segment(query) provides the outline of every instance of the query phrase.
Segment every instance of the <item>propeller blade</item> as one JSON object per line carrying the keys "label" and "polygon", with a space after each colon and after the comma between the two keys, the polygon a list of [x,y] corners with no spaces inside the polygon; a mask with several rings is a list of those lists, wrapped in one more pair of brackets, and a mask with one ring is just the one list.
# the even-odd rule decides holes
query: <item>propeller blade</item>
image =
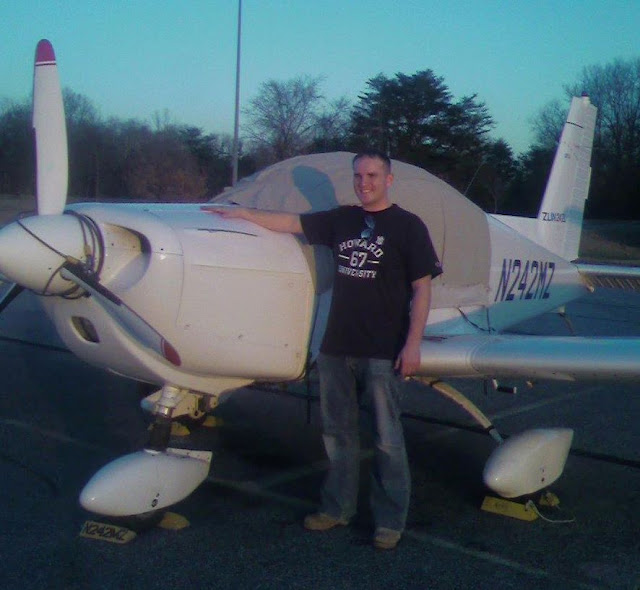
{"label": "propeller blade", "polygon": [[25,288],[15,283],[13,283],[7,291],[0,299],[0,314]]}
{"label": "propeller blade", "polygon": [[61,214],[65,207],[68,184],[68,158],[66,124],[61,89],[53,47],[48,40],[41,40],[37,46],[35,58],[33,96],[33,125],[36,157],[36,186],[37,212],[41,215]]}
{"label": "propeller blade", "polygon": [[163,336],[111,291],[99,282],[95,276],[87,272],[79,263],[68,261],[62,266],[61,274],[64,278],[72,281],[92,295],[105,311],[142,344],[158,354],[176,366],[180,366],[181,360],[177,351]]}

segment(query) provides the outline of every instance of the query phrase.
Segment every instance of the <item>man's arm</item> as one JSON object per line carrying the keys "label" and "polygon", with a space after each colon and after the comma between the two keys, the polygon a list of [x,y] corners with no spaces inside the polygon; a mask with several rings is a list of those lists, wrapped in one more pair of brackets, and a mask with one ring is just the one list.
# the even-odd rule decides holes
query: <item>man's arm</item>
{"label": "man's arm", "polygon": [[226,218],[234,218],[243,219],[275,232],[301,234],[303,231],[300,219],[300,215],[281,212],[276,212],[238,207],[221,207],[217,205],[204,205],[200,208],[206,212],[218,214]]}
{"label": "man's arm", "polygon": [[407,377],[413,374],[418,370],[420,363],[420,347],[429,312],[431,299],[431,276],[428,275],[412,282],[412,288],[413,292],[412,297],[410,315],[410,324],[406,342],[397,359],[395,365],[396,370],[399,370],[403,377]]}

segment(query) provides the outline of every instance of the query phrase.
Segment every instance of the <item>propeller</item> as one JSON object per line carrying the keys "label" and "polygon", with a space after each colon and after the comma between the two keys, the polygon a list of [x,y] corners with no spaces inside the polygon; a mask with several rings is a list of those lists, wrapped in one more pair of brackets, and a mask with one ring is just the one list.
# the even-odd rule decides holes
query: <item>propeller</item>
{"label": "propeller", "polygon": [[[37,44],[35,59],[33,89],[33,116],[32,121],[36,158],[36,193],[38,214],[46,215],[62,213],[65,205],[68,183],[68,161],[66,128],[61,90],[53,47],[48,40],[44,39]],[[20,284],[12,283],[0,301],[0,313],[26,288]]]}
{"label": "propeller", "polygon": [[[61,214],[65,206],[68,183],[68,161],[66,128],[61,90],[53,47],[48,40],[44,39],[37,44],[35,56],[33,91],[33,116],[32,121],[36,158],[36,194],[38,215]],[[0,313],[25,289],[25,285],[13,282],[0,301]]]}
{"label": "propeller", "polygon": [[163,336],[100,281],[99,276],[104,250],[99,228],[91,219],[76,213],[64,214],[68,184],[68,156],[66,127],[63,100],[54,50],[50,42],[44,38],[36,46],[33,91],[33,125],[36,159],[36,187],[37,215],[17,220],[0,230],[0,272],[14,283],[0,301],[0,312],[25,288],[42,295],[77,296],[78,287],[95,298],[96,302],[129,334],[144,346],[161,356],[176,366],[182,363],[176,350]]}

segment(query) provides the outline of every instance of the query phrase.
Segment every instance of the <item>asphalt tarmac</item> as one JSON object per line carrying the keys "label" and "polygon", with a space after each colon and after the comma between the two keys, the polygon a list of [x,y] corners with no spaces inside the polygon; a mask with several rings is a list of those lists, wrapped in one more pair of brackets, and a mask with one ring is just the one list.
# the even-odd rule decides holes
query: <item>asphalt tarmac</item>
{"label": "asphalt tarmac", "polygon": [[[474,431],[471,420],[450,402],[424,386],[411,385],[407,391],[405,424],[413,478],[412,502],[407,530],[399,546],[392,552],[377,552],[370,544],[372,522],[367,499],[368,452],[364,448],[362,466],[362,495],[359,514],[350,526],[323,533],[304,531],[301,518],[315,508],[324,468],[315,386],[289,389],[245,389],[228,398],[216,411],[218,426],[200,429],[174,443],[188,448],[210,448],[215,453],[210,478],[173,511],[189,519],[190,527],[177,531],[150,527],[124,546],[79,536],[88,515],[77,503],[80,489],[97,469],[115,457],[139,449],[146,438],[147,418],[139,407],[139,391],[136,384],[85,364],[66,352],[32,294],[24,293],[0,317],[0,360],[3,376],[0,392],[0,588],[77,589],[146,588],[357,589],[599,589],[638,590],[640,586],[640,400],[637,384],[622,383],[519,383],[516,395],[484,390],[482,383],[457,381],[453,383],[473,399],[505,435],[538,426],[567,426],[575,429],[573,449],[562,477],[552,486],[561,503],[530,523],[479,510],[485,491],[481,477],[484,463],[495,444],[488,436]],[[640,334],[640,296],[605,290],[593,298],[568,306],[573,329],[578,334]],[[569,332],[568,324],[555,315],[520,327],[520,331]]]}

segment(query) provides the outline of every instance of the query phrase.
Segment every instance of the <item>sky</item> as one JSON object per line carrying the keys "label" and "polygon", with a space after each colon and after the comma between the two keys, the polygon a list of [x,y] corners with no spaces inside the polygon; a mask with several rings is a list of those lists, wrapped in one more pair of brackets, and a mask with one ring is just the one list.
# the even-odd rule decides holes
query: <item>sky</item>
{"label": "sky", "polygon": [[[640,57],[640,1],[634,0],[242,0],[240,103],[244,109],[267,80],[285,81],[303,75],[322,77],[321,90],[328,100],[345,96],[354,103],[370,79],[381,73],[388,77],[429,69],[442,78],[456,100],[473,93],[485,103],[496,124],[492,137],[505,139],[516,153],[526,151],[533,139],[532,120],[544,105],[555,99],[565,100],[564,85],[577,83],[584,67]],[[31,99],[33,55],[39,38],[50,39],[56,53],[62,85],[88,97],[102,117],[135,118],[150,122],[154,114],[168,112],[174,122],[201,127],[206,132],[233,134],[237,48],[238,0],[5,0],[0,3],[0,101]]]}

